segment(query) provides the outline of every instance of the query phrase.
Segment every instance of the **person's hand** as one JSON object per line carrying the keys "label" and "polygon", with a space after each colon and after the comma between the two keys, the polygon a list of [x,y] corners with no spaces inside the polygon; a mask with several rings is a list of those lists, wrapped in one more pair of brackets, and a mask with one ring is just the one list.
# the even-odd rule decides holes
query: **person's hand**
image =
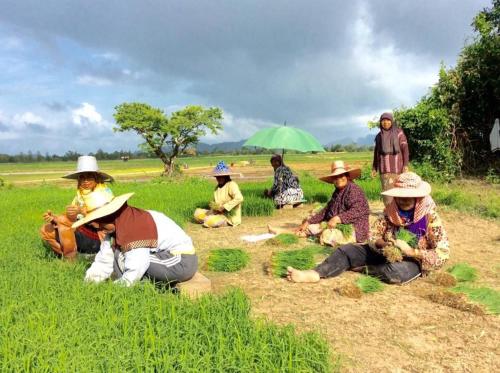
{"label": "person's hand", "polygon": [[408,166],[404,166],[402,170],[403,173],[405,173],[409,171],[409,167]]}
{"label": "person's hand", "polygon": [[76,221],[77,217],[80,212],[80,210],[78,206],[72,205],[70,205],[66,207],[66,214],[69,219],[73,221]]}
{"label": "person's hand", "polygon": [[397,239],[395,242],[395,246],[397,246],[405,256],[411,257],[414,256],[414,249],[411,248],[408,244],[408,243],[400,239]]}
{"label": "person's hand", "polygon": [[47,210],[42,216],[44,221],[47,223],[57,222],[55,217],[50,210]]}
{"label": "person's hand", "polygon": [[374,178],[377,174],[377,170],[373,169],[371,172],[371,177]]}
{"label": "person's hand", "polygon": [[294,233],[297,235],[301,236],[305,234],[307,230],[308,225],[309,225],[307,221],[304,221],[299,227],[295,229]]}
{"label": "person's hand", "polygon": [[328,223],[328,228],[332,228],[331,229],[335,228],[337,224],[341,224],[341,220],[339,216],[335,216],[329,220]]}

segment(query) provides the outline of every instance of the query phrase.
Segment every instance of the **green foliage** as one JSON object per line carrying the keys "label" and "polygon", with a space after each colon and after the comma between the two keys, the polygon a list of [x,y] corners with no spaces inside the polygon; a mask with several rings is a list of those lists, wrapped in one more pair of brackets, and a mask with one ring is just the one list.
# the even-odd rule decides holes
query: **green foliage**
{"label": "green foliage", "polygon": [[115,107],[114,117],[117,125],[114,130],[119,132],[134,131],[146,140],[142,145],[143,149],[159,157],[165,165],[165,172],[170,175],[175,171],[174,162],[177,157],[185,152],[189,146],[197,145],[200,137],[205,136],[208,130],[213,134],[217,134],[222,128],[222,111],[218,108],[212,108],[206,109],[200,106],[188,106],[172,114],[170,119],[162,110],[143,103],[124,103]]}
{"label": "green foliage", "polygon": [[488,182],[492,184],[500,184],[500,172],[497,170],[493,168],[489,168],[486,175],[485,180]]}
{"label": "green foliage", "polygon": [[283,233],[282,233],[266,241],[268,242],[268,243],[276,246],[280,246],[282,245],[286,246],[290,245],[295,244],[298,242],[298,238],[295,234]]}
{"label": "green foliage", "polygon": [[413,159],[420,163],[431,163],[436,169],[445,173],[445,179],[452,177],[462,169],[470,173],[485,172],[490,168],[500,168],[498,157],[490,151],[489,135],[495,118],[500,117],[500,75],[497,70],[500,65],[500,44],[499,19],[500,0],[493,0],[493,7],[480,12],[475,18],[473,24],[476,34],[472,42],[462,49],[455,68],[446,69],[442,65],[438,83],[412,108],[401,108],[395,111],[395,117],[399,120],[407,135]]}
{"label": "green foliage", "polygon": [[382,282],[377,278],[371,276],[365,275],[361,275],[356,281],[356,285],[360,288],[363,293],[370,293],[377,292],[383,290],[384,286]]}
{"label": "green foliage", "polygon": [[287,267],[290,266],[296,269],[302,270],[306,270],[314,268],[315,264],[314,259],[314,255],[317,251],[317,249],[304,248],[304,249],[289,251],[276,252],[272,254],[270,268],[274,276],[279,277],[286,277],[287,273]]}
{"label": "green foliage", "polygon": [[413,233],[406,229],[402,228],[399,228],[396,234],[396,239],[400,239],[406,242],[410,247],[414,248],[417,246],[418,242],[417,236]]}
{"label": "green foliage", "polygon": [[[291,326],[281,327],[250,316],[250,301],[241,290],[235,290],[221,296],[207,296],[194,301],[168,293],[160,293],[147,281],[129,289],[111,283],[87,284],[82,280],[89,262],[81,261],[70,263],[56,259],[43,246],[38,236],[38,228],[42,223],[41,214],[47,208],[62,209],[74,195],[74,189],[52,187],[3,189],[0,201],[0,295],[0,362],[3,371],[16,372],[33,370],[65,372],[94,371],[224,372],[228,371],[263,372],[329,372],[333,370],[328,344],[318,334],[306,333],[297,334]],[[163,211],[182,224],[190,218],[194,207],[200,201],[207,201],[213,189],[208,182],[187,184],[188,191],[197,189],[197,193],[186,193],[186,184],[173,181],[160,184],[116,184],[113,188],[116,195],[130,190],[138,192],[131,201],[131,205]]]}
{"label": "green foliage", "polygon": [[471,282],[476,280],[477,276],[477,270],[466,263],[457,263],[448,269],[447,271],[451,274],[460,282]]}
{"label": "green foliage", "polygon": [[492,314],[499,315],[500,313],[500,292],[490,288],[486,287],[474,287],[469,284],[460,284],[451,289],[452,291],[466,294],[470,300],[481,304],[485,306]]}
{"label": "green foliage", "polygon": [[239,270],[245,267],[250,259],[248,253],[247,253],[241,249],[215,249],[210,252],[207,262],[207,269],[211,271],[228,272],[234,272]]}

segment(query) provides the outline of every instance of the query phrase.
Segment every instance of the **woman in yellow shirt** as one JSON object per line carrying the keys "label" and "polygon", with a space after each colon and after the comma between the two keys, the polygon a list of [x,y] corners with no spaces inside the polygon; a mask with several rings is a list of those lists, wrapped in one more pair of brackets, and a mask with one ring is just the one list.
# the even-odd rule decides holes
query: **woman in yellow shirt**
{"label": "woman in yellow shirt", "polygon": [[211,175],[216,178],[218,184],[214,191],[214,199],[209,204],[210,209],[203,209],[199,208],[194,211],[194,218],[197,223],[203,224],[203,226],[212,228],[230,225],[231,226],[236,226],[241,224],[241,206],[243,201],[243,197],[236,182],[231,180],[231,175],[234,175],[226,164],[221,160],[214,169]]}

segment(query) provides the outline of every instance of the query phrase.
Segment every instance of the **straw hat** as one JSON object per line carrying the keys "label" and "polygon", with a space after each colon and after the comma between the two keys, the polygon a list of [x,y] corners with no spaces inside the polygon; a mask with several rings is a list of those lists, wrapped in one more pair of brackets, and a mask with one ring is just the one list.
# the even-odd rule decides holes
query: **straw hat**
{"label": "straw hat", "polygon": [[213,170],[211,174],[208,175],[211,176],[215,177],[222,176],[227,176],[235,175],[239,174],[237,173],[232,172],[230,168],[226,165],[224,161],[220,161]]}
{"label": "straw hat", "polygon": [[430,194],[431,190],[430,184],[424,181],[416,174],[412,172],[407,172],[399,175],[394,183],[394,187],[388,190],[381,193],[382,195],[395,197],[412,198],[424,197]]}
{"label": "straw hat", "polygon": [[107,216],[114,213],[122,207],[128,199],[134,195],[134,193],[127,193],[122,195],[115,197],[109,202],[104,202],[104,204],[87,214],[84,218],[73,223],[72,228],[76,228],[100,218]]}
{"label": "straw hat", "polygon": [[331,166],[331,174],[320,178],[319,179],[328,183],[333,183],[333,181],[337,176],[348,173],[351,180],[357,178],[361,175],[361,170],[358,168],[351,168],[341,160],[338,161],[334,161]]}
{"label": "straw hat", "polygon": [[64,176],[62,178],[73,179],[78,179],[80,173],[89,172],[94,172],[101,175],[105,181],[113,181],[113,177],[106,173],[100,171],[98,167],[96,158],[93,156],[80,156],[78,159],[76,172],[71,173]]}
{"label": "straw hat", "polygon": [[98,189],[94,191],[89,193],[84,197],[87,213],[93,211],[111,201],[114,197],[113,192],[108,188],[103,189]]}

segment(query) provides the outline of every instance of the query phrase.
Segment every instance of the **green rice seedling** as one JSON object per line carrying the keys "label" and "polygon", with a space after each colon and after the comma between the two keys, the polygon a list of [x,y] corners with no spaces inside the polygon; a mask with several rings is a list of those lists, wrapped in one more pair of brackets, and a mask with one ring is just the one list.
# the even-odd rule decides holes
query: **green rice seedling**
{"label": "green rice seedling", "polygon": [[365,275],[361,275],[356,281],[356,285],[360,288],[363,293],[370,293],[377,292],[383,290],[383,283],[377,278],[371,276]]}
{"label": "green rice seedling", "polygon": [[290,266],[296,269],[303,270],[311,269],[315,267],[314,256],[314,250],[306,248],[305,249],[289,251],[275,252],[272,254],[269,268],[270,274],[271,274],[277,277],[286,277],[287,273],[287,267]]}
{"label": "green rice seedling", "polygon": [[410,247],[414,248],[416,247],[418,243],[418,239],[416,235],[408,230],[403,228],[400,228],[396,233],[396,239],[399,239],[405,241]]}
{"label": "green rice seedling", "polygon": [[460,293],[466,294],[469,299],[480,304],[484,305],[489,312],[496,315],[500,315],[500,292],[496,290],[486,287],[474,287],[468,284],[460,284],[451,289],[452,291]]}
{"label": "green rice seedling", "polygon": [[219,211],[221,209],[221,205],[220,204],[215,202],[216,201],[210,201],[208,205],[210,210],[217,211]]}
{"label": "green rice seedling", "polygon": [[248,264],[249,258],[249,254],[241,249],[234,248],[236,249],[216,249],[211,251],[208,258],[207,263],[207,269],[211,271],[226,272],[234,272],[239,270],[243,268]]}
{"label": "green rice seedling", "polygon": [[298,238],[295,234],[285,233],[281,233],[270,239],[266,241],[268,243],[275,246],[282,246],[282,245],[286,246],[290,245],[295,244],[298,242]]}
{"label": "green rice seedling", "polygon": [[335,228],[339,230],[345,238],[348,238],[352,236],[354,231],[353,225],[351,224],[337,224]]}
{"label": "green rice seedling", "polygon": [[439,272],[441,271],[433,273],[429,277],[427,281],[439,286],[448,287],[454,286],[458,283],[455,277],[449,273],[445,272]]}
{"label": "green rice seedling", "polygon": [[456,278],[458,282],[471,282],[476,280],[477,276],[477,270],[466,263],[458,263],[450,267],[447,271],[450,273]]}
{"label": "green rice seedling", "polygon": [[391,245],[387,245],[382,249],[382,253],[385,257],[390,263],[400,262],[403,260],[403,256],[402,252],[397,246]]}

